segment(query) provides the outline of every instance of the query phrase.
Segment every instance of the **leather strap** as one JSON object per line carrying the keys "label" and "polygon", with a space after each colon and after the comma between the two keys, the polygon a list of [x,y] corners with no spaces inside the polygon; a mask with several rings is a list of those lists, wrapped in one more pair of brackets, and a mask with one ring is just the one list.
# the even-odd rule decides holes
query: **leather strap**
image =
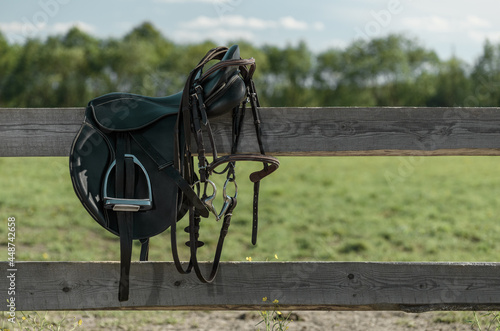
{"label": "leather strap", "polygon": [[[120,234],[120,271],[119,294],[119,301],[127,301],[129,296],[129,279],[132,254],[133,238],[133,216],[132,212],[117,212],[118,227]],[[117,138],[115,177],[115,193],[117,197],[130,198],[134,198],[135,178],[135,166],[133,160],[129,158],[125,158],[125,154],[130,150],[130,142],[127,134],[119,134]]]}
{"label": "leather strap", "polygon": [[119,293],[119,301],[127,301],[129,297],[129,279],[132,254],[132,236],[130,235],[132,231],[132,225],[133,217],[130,212],[117,212],[117,216],[119,225],[120,233],[120,270]]}
{"label": "leather strap", "polygon": [[258,207],[259,195],[260,181],[256,181],[254,184],[253,205],[253,212],[252,233],[252,245],[256,245],[257,241],[258,227]]}
{"label": "leather strap", "polygon": [[144,238],[146,239],[140,239],[141,247],[140,257],[140,261],[148,261],[149,255],[149,242],[150,242],[149,238]]}
{"label": "leather strap", "polygon": [[200,245],[198,240],[199,220],[200,222],[199,216],[195,215],[195,213],[190,213],[190,238],[191,262],[199,280],[204,283],[211,283],[216,277],[220,261],[224,241],[229,229],[232,213],[237,203],[236,198],[231,198],[231,203],[224,217],[212,265],[209,276],[205,278],[200,268],[197,257],[197,250]]}
{"label": "leather strap", "polygon": [[280,164],[279,160],[274,157],[260,154],[236,154],[232,155],[227,155],[219,158],[211,163],[208,168],[211,173],[216,168],[225,163],[240,161],[253,161],[262,163],[267,164],[267,168],[255,172],[250,175],[250,180],[253,182],[259,181],[273,172],[278,169]]}
{"label": "leather strap", "polygon": [[255,67],[255,60],[252,58],[248,59],[234,59],[222,61],[216,64],[207,70],[200,79],[200,83],[204,81],[206,79],[213,73],[224,68],[229,67],[234,67],[238,66],[238,67],[250,65],[251,67]]}
{"label": "leather strap", "polygon": [[167,174],[182,191],[204,218],[209,216],[209,211],[189,184],[173,166],[175,162],[171,161],[167,161],[151,144],[148,140],[138,133],[131,133],[131,135],[134,140],[148,155],[156,164],[158,166],[158,170],[162,171]]}
{"label": "leather strap", "polygon": [[191,272],[192,267],[192,263],[190,259],[189,264],[185,269],[184,269],[179,258],[177,240],[176,226],[176,222],[174,222],[171,226],[171,247],[174,264],[179,273],[183,274],[187,274]]}

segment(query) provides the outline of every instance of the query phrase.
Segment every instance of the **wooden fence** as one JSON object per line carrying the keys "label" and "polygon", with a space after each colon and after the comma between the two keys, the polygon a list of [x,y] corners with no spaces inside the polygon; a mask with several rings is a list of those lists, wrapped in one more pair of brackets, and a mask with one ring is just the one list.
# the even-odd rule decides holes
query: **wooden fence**
{"label": "wooden fence", "polygon": [[[281,310],[399,310],[413,312],[436,310],[500,310],[500,263],[401,263],[363,262],[223,262],[218,277],[213,284],[201,284],[194,275],[181,276],[171,262],[133,262],[131,270],[131,299],[126,302],[119,302],[116,295],[119,272],[119,262],[16,262],[14,271],[7,262],[0,262],[0,267],[4,274],[0,279],[0,290],[8,300],[8,292],[14,277],[16,310],[34,310],[181,309],[220,310],[224,309],[259,310],[265,308],[262,297],[279,298]],[[265,144],[268,154],[277,156],[414,155],[422,156],[443,155],[500,155],[500,108],[261,108]],[[67,156],[73,139],[83,118],[84,108],[30,109],[14,109],[2,108],[0,112],[0,157],[37,156]],[[230,119],[229,115],[212,121],[220,154],[230,152]],[[257,152],[251,120],[249,115],[245,124],[241,148],[242,153]],[[3,304],[2,310],[9,310],[8,304]]]}

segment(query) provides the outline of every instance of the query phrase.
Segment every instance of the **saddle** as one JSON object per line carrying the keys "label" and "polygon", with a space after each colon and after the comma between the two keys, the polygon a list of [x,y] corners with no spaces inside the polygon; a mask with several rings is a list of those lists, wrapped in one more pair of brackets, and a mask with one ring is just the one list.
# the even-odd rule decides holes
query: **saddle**
{"label": "saddle", "polygon": [[[258,98],[252,78],[256,67],[254,58],[241,60],[238,45],[229,48],[220,47],[210,50],[190,73],[182,92],[169,96],[157,98],[126,93],[110,93],[91,100],[86,108],[84,121],[73,142],[69,159],[70,173],[74,189],[80,201],[95,221],[120,238],[120,278],[118,296],[119,301],[127,301],[129,296],[129,278],[133,241],[138,239],[141,244],[140,261],[148,261],[149,239],[170,228],[173,260],[178,271],[184,274],[194,270],[199,279],[206,284],[214,280],[217,272],[223,244],[237,200],[237,188],[235,178],[235,163],[239,161],[254,161],[262,163],[262,169],[249,175],[254,185],[252,243],[256,244],[258,223],[258,196],[260,180],[275,171],[279,166],[279,160],[265,154],[261,138]],[[211,216],[222,221],[220,234],[209,275],[205,277],[198,264],[197,249],[205,244],[199,240],[200,220]],[[233,114],[231,154],[218,156],[209,120],[229,112]],[[237,149],[247,102],[251,107],[260,154],[238,154]],[[177,245],[177,224],[185,215],[188,220],[188,225],[185,230],[189,235],[190,260],[186,267],[180,262]],[[226,178],[223,190],[223,208],[218,212],[212,204],[218,190],[209,177],[214,174],[225,174]],[[207,135],[212,151],[210,163],[205,151]],[[225,192],[229,185],[234,186],[234,196],[230,196]],[[219,61],[204,71],[206,65],[213,60]]]}

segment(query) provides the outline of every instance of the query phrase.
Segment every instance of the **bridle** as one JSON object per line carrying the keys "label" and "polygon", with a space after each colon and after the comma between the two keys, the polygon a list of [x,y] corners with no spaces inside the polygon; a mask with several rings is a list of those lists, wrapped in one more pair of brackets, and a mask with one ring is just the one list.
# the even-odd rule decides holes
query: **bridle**
{"label": "bridle", "polygon": [[[197,250],[205,244],[199,240],[200,221],[203,215],[198,208],[189,205],[189,225],[185,230],[189,235],[189,244],[191,256],[188,266],[184,268],[180,261],[177,247],[176,226],[175,222],[171,227],[171,240],[174,263],[179,272],[184,274],[189,273],[193,269],[200,280],[205,283],[212,282],[217,273],[224,241],[229,228],[233,211],[237,204],[238,188],[236,182],[235,165],[236,161],[250,161],[262,163],[263,168],[251,174],[250,179],[254,184],[252,235],[252,242],[255,246],[257,241],[258,219],[258,203],[260,180],[275,171],[279,166],[279,162],[276,158],[265,155],[264,147],[262,141],[262,134],[259,110],[260,105],[254,83],[252,78],[256,68],[255,59],[232,59],[218,62],[203,73],[204,65],[213,60],[221,60],[228,50],[225,46],[210,50],[190,74],[187,80],[183,93],[176,127],[175,142],[176,149],[174,165],[195,190],[208,211],[217,221],[222,220],[221,229],[210,272],[208,276],[203,275],[198,262]],[[246,87],[246,99],[238,106],[232,109],[232,135],[231,154],[219,157],[209,119],[211,115],[207,104],[210,100],[204,100],[202,83],[211,75],[225,68],[238,68],[240,74],[233,77],[241,77]],[[260,154],[237,154],[242,128],[248,102],[252,112],[257,140]],[[216,185],[209,179],[213,174],[226,175],[226,179],[223,187],[223,206],[218,212],[213,204],[217,191]],[[208,136],[209,143],[212,150],[212,162],[209,162],[206,155],[204,133]],[[194,154],[191,147],[193,139],[196,144],[196,156],[198,160],[197,173],[194,164]],[[234,186],[234,196],[227,195],[227,190],[230,185]],[[180,199],[179,208],[186,208],[187,199]],[[224,166],[223,170],[217,171],[220,166]]]}

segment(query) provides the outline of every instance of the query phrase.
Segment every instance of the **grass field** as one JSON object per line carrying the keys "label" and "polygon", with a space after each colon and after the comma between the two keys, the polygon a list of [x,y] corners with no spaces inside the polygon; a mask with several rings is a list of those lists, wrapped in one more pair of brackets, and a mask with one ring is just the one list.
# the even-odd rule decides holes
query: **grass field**
{"label": "grass field", "polygon": [[[259,241],[255,248],[250,244],[252,188],[247,176],[252,168],[247,164],[239,164],[238,182],[239,190],[238,203],[223,254],[223,260],[244,261],[247,256],[252,256],[253,260],[264,260],[278,254],[280,260],[381,261],[497,261],[500,254],[500,223],[498,217],[497,197],[500,190],[500,174],[497,170],[497,157],[339,157],[335,158],[280,158],[282,165],[277,172],[263,181],[261,188]],[[5,227],[0,227],[0,245],[7,242],[6,218],[13,215],[17,220],[17,259],[22,260],[82,261],[105,260],[119,260],[118,238],[106,232],[88,216],[73,192],[69,177],[66,158],[2,158],[0,162],[2,172],[0,178],[0,217],[4,218]],[[170,260],[168,231],[152,239],[151,260]],[[217,239],[219,224],[212,220],[203,221],[201,234],[209,244]]]}
{"label": "grass field", "polygon": [[[280,158],[282,165],[277,172],[263,181],[261,187],[259,242],[255,247],[250,244],[252,188],[247,177],[252,168],[249,164],[238,164],[238,202],[222,256],[223,261],[243,261],[250,255],[255,262],[273,258],[276,253],[281,261],[315,260],[339,261],[497,261],[500,254],[500,226],[497,201],[500,185],[497,157],[327,157],[321,158]],[[0,163],[0,218],[5,219],[0,229],[0,244],[5,247],[7,242],[7,217],[16,216],[16,260],[86,261],[119,260],[119,247],[118,238],[106,232],[88,216],[73,192],[69,176],[66,158],[1,158]],[[156,261],[171,261],[168,231],[152,239],[150,259]],[[219,224],[212,220],[202,222],[201,234],[209,249],[204,258],[211,259],[211,249],[217,238]],[[135,248],[135,259],[140,250]]]}

